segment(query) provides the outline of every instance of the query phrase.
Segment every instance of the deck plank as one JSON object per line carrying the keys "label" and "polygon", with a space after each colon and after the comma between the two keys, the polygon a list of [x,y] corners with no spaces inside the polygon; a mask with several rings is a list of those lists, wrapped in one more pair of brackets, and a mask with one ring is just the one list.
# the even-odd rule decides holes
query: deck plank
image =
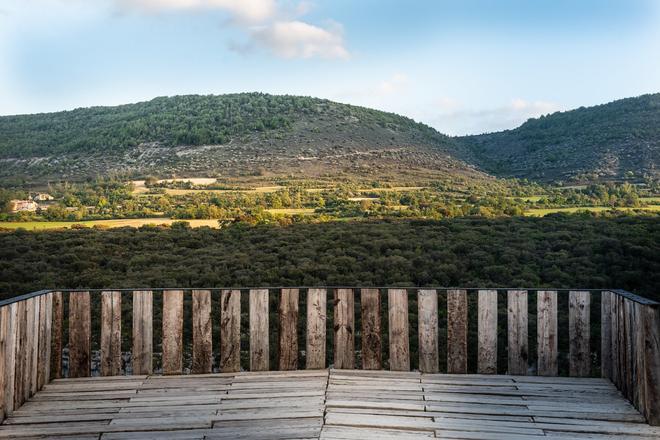
{"label": "deck plank", "polygon": [[543,437],[582,439],[648,439],[660,437],[660,428],[649,426],[637,410],[605,379],[596,378],[437,374],[369,370],[298,370],[176,376],[136,376],[65,379],[53,381],[16,411],[0,427],[0,439],[9,438],[184,439],[337,439],[416,439],[420,438],[537,440]]}

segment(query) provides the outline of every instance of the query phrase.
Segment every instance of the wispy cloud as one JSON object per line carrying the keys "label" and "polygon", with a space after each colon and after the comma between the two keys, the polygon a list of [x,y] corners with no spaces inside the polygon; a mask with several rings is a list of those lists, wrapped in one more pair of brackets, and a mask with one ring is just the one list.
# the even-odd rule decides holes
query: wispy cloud
{"label": "wispy cloud", "polygon": [[119,7],[123,10],[135,10],[147,13],[154,13],[171,11],[192,10],[212,10],[214,9],[223,10],[230,14],[233,18],[243,23],[259,23],[267,20],[271,18],[275,15],[277,8],[274,0],[117,0]]}
{"label": "wispy cloud", "polygon": [[560,104],[541,100],[531,101],[519,98],[512,99],[509,103],[500,106],[489,108],[471,108],[452,98],[442,97],[436,101],[432,107],[434,114],[432,124],[442,132],[453,135],[473,134],[498,131],[517,127],[529,119],[561,110]]}
{"label": "wispy cloud", "polygon": [[266,49],[276,56],[285,59],[300,58],[304,59],[316,57],[328,59],[349,59],[349,52],[345,47],[343,28],[339,23],[329,20],[325,26],[314,25],[300,19],[312,9],[313,4],[305,0],[298,2],[293,6],[280,4],[274,0],[115,0],[123,11],[137,11],[141,13],[153,13],[204,10],[223,10],[229,15],[231,23],[241,28],[246,34],[245,42],[229,42],[228,46],[231,50],[241,53],[251,53],[261,49]]}

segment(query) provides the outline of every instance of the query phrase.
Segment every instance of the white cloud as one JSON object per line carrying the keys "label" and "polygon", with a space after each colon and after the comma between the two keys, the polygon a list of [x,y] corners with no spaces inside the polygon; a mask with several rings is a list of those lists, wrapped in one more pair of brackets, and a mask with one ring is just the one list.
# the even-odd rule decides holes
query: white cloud
{"label": "white cloud", "polygon": [[339,24],[332,22],[325,28],[316,26],[300,21],[278,21],[269,25],[253,29],[251,33],[251,40],[247,47],[259,46],[267,48],[277,56],[288,59],[295,58],[307,58],[318,57],[330,59],[347,59],[350,55],[344,45],[343,36],[343,30]]}
{"label": "white cloud", "polygon": [[266,48],[277,56],[285,59],[317,57],[331,59],[345,59],[349,57],[349,53],[344,44],[343,29],[339,23],[331,21],[324,27],[311,24],[297,18],[308,13],[313,5],[309,0],[302,0],[292,5],[274,0],[114,0],[123,11],[136,11],[144,13],[172,12],[186,10],[222,10],[230,15],[232,23],[242,28],[247,34],[247,39],[244,43],[230,42],[228,45],[230,49],[242,53],[248,53],[260,48]]}
{"label": "white cloud", "polygon": [[271,18],[275,15],[277,8],[274,0],[116,0],[123,10],[136,10],[143,12],[152,13],[166,11],[191,10],[209,10],[216,9],[223,10],[231,14],[233,18],[241,22],[250,23],[261,23]]}
{"label": "white cloud", "polygon": [[390,78],[386,80],[381,81],[377,90],[382,94],[388,95],[399,91],[404,88],[408,84],[408,79],[406,75],[401,73],[396,73]]}
{"label": "white cloud", "polygon": [[474,134],[497,131],[515,128],[531,118],[535,118],[545,114],[552,113],[561,109],[557,103],[542,101],[529,101],[519,98],[512,99],[509,103],[498,107],[481,109],[471,108],[452,98],[444,97],[437,100],[433,105],[435,114],[432,118],[432,125],[442,132],[453,135]]}

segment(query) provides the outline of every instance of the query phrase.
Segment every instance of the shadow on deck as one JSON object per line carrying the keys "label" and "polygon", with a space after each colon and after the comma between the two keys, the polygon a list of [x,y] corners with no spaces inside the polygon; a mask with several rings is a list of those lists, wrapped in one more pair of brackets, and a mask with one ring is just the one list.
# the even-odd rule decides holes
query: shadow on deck
{"label": "shadow on deck", "polygon": [[660,438],[660,428],[648,426],[640,414],[607,379],[594,378],[423,374],[416,372],[402,372],[351,370],[307,370],[303,371],[172,376],[124,376],[54,380],[13,413],[0,428],[0,438],[153,439],[397,439],[420,438],[473,439],[536,439],[543,437],[574,439],[601,439]]}

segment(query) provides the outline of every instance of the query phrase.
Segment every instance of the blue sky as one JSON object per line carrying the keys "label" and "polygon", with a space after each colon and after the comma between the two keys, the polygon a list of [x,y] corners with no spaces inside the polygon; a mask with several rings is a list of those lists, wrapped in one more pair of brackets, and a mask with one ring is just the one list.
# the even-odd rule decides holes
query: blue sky
{"label": "blue sky", "polygon": [[478,133],[511,128],[540,114],[607,102],[619,98],[660,91],[660,2],[651,0],[433,0],[425,1],[357,0],[0,0],[0,114],[35,113],[95,105],[113,105],[146,100],[161,95],[225,93],[251,91],[314,96],[401,113],[450,134]]}

